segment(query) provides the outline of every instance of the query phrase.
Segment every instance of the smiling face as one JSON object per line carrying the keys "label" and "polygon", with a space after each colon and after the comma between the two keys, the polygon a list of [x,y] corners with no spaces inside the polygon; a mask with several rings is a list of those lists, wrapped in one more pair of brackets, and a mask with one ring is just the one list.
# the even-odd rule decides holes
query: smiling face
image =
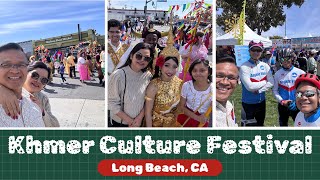
{"label": "smiling face", "polygon": [[178,65],[177,64],[174,60],[170,59],[166,61],[161,69],[161,79],[165,81],[169,81],[174,77],[177,72]]}
{"label": "smiling face", "polygon": [[108,31],[108,35],[112,43],[116,44],[117,43],[120,41],[121,32],[119,27],[110,27],[110,29]]}
{"label": "smiling face", "polygon": [[296,104],[299,110],[307,116],[307,117],[313,114],[313,110],[314,112],[318,107],[319,101],[320,103],[319,95],[317,92],[317,87],[312,84],[308,82],[301,82],[298,87],[296,91],[296,93],[302,92],[301,93],[303,94],[307,91],[312,91],[316,92],[314,96],[310,97],[307,97],[303,95],[301,97],[297,98],[296,99]]}
{"label": "smiling face", "polygon": [[[146,59],[150,59],[150,50],[148,49],[141,49],[134,54],[130,56],[130,57],[132,61],[130,66],[133,71],[138,72],[147,67],[150,61],[149,60],[147,61]],[[141,56],[141,60],[140,58]]]}
{"label": "smiling face", "polygon": [[152,48],[155,48],[158,40],[158,36],[155,34],[150,33],[150,34],[147,35],[144,41],[144,42],[149,44],[152,45]]}
{"label": "smiling face", "polygon": [[16,50],[7,50],[0,52],[0,84],[12,90],[17,94],[21,94],[22,87],[26,79],[27,71],[27,65],[28,61],[25,55],[22,51]]}
{"label": "smiling face", "polygon": [[200,64],[196,64],[192,70],[191,75],[195,81],[201,82],[205,82],[208,81],[209,72],[208,67],[207,67],[202,63],[198,63]]}
{"label": "smiling face", "polygon": [[282,62],[282,66],[287,69],[289,69],[292,65],[292,60],[290,59],[288,59]]}
{"label": "smiling face", "polygon": [[250,56],[253,60],[257,61],[255,60],[259,60],[262,54],[262,49],[258,47],[253,47],[249,50],[250,54]]}
{"label": "smiling face", "polygon": [[238,75],[238,69],[235,64],[229,63],[230,62],[226,62],[224,63],[220,63],[216,65],[216,100],[223,105],[224,105],[232,94],[235,89],[237,85]]}
{"label": "smiling face", "polygon": [[[48,71],[44,69],[40,68],[36,68],[28,73],[26,81],[23,86],[28,92],[32,93],[39,92],[44,88],[45,84],[42,84],[41,81],[43,79],[47,79],[48,77]],[[32,77],[33,75],[31,74],[38,74],[39,76],[38,78],[34,78]]]}

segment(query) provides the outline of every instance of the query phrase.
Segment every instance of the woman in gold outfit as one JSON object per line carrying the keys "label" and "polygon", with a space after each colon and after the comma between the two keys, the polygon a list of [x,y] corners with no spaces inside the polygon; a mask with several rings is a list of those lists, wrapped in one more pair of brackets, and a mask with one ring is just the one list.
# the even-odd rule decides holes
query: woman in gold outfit
{"label": "woman in gold outfit", "polygon": [[178,71],[180,55],[177,49],[173,45],[173,37],[170,32],[168,36],[167,46],[161,53],[156,62],[155,73],[152,80],[148,86],[146,91],[145,112],[146,127],[175,127],[176,122],[175,111],[176,113],[176,108],[180,100],[181,86],[182,88],[183,81],[176,76],[177,71]]}

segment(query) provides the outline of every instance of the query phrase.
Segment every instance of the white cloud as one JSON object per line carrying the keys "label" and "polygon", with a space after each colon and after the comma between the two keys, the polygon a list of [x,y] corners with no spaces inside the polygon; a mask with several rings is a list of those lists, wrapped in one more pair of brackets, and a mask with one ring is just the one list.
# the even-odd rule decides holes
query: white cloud
{"label": "white cloud", "polygon": [[34,20],[19,22],[4,24],[0,27],[0,34],[4,34],[13,33],[19,31],[29,30],[31,29],[40,28],[50,24],[74,22],[82,20],[82,21],[86,20],[88,21],[93,20],[97,18],[96,16],[82,16],[84,17],[69,18],[53,19],[35,20]]}

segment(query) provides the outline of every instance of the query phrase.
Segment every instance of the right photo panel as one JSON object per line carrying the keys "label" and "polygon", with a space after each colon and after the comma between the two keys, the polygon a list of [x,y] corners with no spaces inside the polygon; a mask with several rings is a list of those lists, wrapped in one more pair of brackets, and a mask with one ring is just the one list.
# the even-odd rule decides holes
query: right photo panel
{"label": "right photo panel", "polygon": [[147,1],[140,0],[131,2],[108,2],[108,67],[107,71],[108,75],[108,127],[212,127],[212,45],[212,15],[213,9],[211,0],[201,0],[171,1],[167,0]]}
{"label": "right photo panel", "polygon": [[216,107],[217,127],[257,126],[276,127],[315,127],[320,126],[320,113],[319,109],[320,99],[320,82],[319,78],[320,72],[320,54],[319,50],[320,44],[320,36],[318,31],[314,29],[314,22],[310,14],[315,13],[314,8],[318,4],[317,0],[279,1],[241,0],[232,1],[226,0],[216,0],[216,9]]}

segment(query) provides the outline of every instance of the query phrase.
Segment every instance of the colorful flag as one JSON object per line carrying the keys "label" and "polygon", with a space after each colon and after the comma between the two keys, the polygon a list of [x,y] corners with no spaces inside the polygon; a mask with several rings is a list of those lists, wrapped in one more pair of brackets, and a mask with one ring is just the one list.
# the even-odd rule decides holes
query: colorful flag
{"label": "colorful flag", "polygon": [[179,30],[184,26],[184,22],[182,22],[182,23],[178,29]]}
{"label": "colorful flag", "polygon": [[183,4],[182,12],[183,11],[187,10],[186,9],[186,5],[188,4]]}
{"label": "colorful flag", "polygon": [[176,5],[176,11],[178,11],[180,6],[178,5]]}

